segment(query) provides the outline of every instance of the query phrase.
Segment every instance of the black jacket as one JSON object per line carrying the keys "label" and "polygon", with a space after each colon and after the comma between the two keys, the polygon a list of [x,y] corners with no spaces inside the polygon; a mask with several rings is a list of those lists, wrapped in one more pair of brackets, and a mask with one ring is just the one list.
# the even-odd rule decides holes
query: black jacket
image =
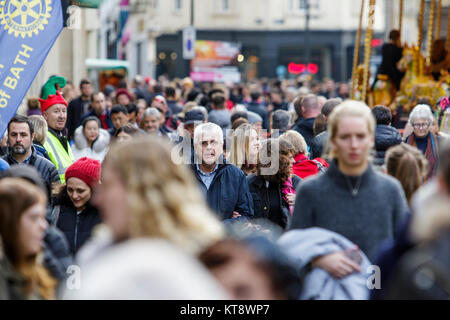
{"label": "black jacket", "polygon": [[67,277],[67,268],[73,263],[72,258],[68,243],[66,238],[62,232],[54,226],[49,226],[51,227],[47,228],[44,240],[44,265],[53,277],[61,281]]}
{"label": "black jacket", "polygon": [[195,164],[191,165],[191,168],[204,194],[206,194],[206,200],[211,209],[218,214],[221,220],[231,219],[234,211],[238,212],[243,217],[247,217],[251,218],[254,214],[252,198],[249,189],[245,174],[237,167],[223,160],[223,163],[218,166],[217,171],[211,184],[209,189],[207,190],[197,171]]}
{"label": "black jacket", "polygon": [[[285,230],[289,224],[290,220],[289,206],[282,196],[281,185],[277,185],[277,189],[279,197],[279,203],[274,203],[270,201],[269,190],[266,185],[266,181],[263,177],[252,174],[247,177],[249,188],[253,201],[254,206],[255,218],[263,218],[268,219],[275,223],[279,224]],[[297,189],[298,185],[303,180],[296,175],[292,175],[292,181],[294,189]],[[273,217],[274,212],[271,212],[271,208],[281,206],[281,211]]]}
{"label": "black jacket", "polygon": [[374,164],[380,166],[384,164],[384,160],[387,149],[393,146],[400,144],[402,141],[402,137],[400,133],[394,127],[386,125],[377,125],[375,132],[375,142],[376,156],[373,161]]}
{"label": "black jacket", "polygon": [[56,227],[62,231],[68,240],[70,251],[73,255],[77,252],[90,237],[92,230],[97,224],[102,223],[97,209],[91,205],[89,203],[84,210],[78,215],[74,206],[61,205],[59,209],[59,214],[56,223]]}
{"label": "black jacket", "polygon": [[[50,161],[41,156],[37,155],[35,148],[32,145],[32,154],[30,160],[27,164],[34,167],[38,171],[44,182],[46,186],[47,190],[47,196],[51,196],[52,183],[60,181],[58,173],[54,164]],[[7,155],[1,158],[6,161],[11,165],[19,164],[12,155],[10,151]]]}
{"label": "black jacket", "polygon": [[248,111],[256,113],[262,117],[263,121],[262,126],[263,128],[268,130],[269,128],[269,114],[265,107],[262,105],[256,102],[250,102],[248,105],[247,109]]}
{"label": "black jacket", "polygon": [[319,158],[323,158],[322,154],[325,150],[325,149],[329,134],[328,131],[325,131],[320,133],[313,138],[310,146],[311,148],[311,159]]}
{"label": "black jacket", "polygon": [[314,137],[314,132],[313,127],[315,119],[316,118],[310,118],[306,119],[303,119],[291,128],[295,130],[301,134],[305,140],[305,141],[309,147],[310,146]]}
{"label": "black jacket", "polygon": [[74,99],[68,104],[66,128],[68,129],[68,136],[71,140],[72,139],[75,131],[78,126],[80,125],[80,121],[84,113],[84,109],[83,106],[86,102],[82,100],[81,96],[75,99]]}

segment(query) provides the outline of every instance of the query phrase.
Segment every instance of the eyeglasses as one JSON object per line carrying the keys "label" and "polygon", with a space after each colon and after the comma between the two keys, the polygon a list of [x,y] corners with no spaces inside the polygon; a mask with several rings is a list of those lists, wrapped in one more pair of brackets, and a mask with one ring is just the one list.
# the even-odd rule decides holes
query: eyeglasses
{"label": "eyeglasses", "polygon": [[428,123],[415,123],[417,124],[413,124],[413,126],[415,129],[426,128],[427,128],[431,125]]}

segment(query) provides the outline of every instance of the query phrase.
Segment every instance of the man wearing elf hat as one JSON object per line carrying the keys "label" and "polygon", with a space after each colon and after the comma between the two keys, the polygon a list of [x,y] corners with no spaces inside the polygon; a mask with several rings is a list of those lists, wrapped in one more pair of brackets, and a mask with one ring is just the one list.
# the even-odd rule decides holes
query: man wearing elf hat
{"label": "man wearing elf hat", "polygon": [[[67,119],[67,109],[68,105],[61,93],[55,88],[64,87],[66,79],[59,77],[53,77],[43,86],[48,88],[51,87],[51,90],[44,91],[43,97],[39,101],[41,106],[42,114],[46,121],[48,126],[48,132],[44,147],[48,153],[50,158],[55,165],[59,175],[61,183],[65,183],[65,171],[74,161],[74,157],[71,150],[68,139],[64,133],[65,126]],[[55,80],[60,80],[64,83],[60,83],[58,87],[54,85]],[[46,86],[51,82],[53,83],[49,86]]]}

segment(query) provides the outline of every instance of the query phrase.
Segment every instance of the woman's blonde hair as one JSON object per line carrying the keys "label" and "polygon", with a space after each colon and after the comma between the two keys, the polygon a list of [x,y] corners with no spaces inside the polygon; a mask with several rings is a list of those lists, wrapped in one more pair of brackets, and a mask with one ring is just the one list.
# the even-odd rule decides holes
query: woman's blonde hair
{"label": "woman's blonde hair", "polygon": [[25,180],[20,178],[8,178],[0,179],[0,237],[1,241],[0,246],[8,260],[14,268],[24,278],[24,296],[29,296],[38,293],[44,299],[54,299],[56,282],[44,267],[38,263],[38,254],[26,255],[20,241],[20,225],[23,214],[34,205],[39,204],[46,206],[47,202],[47,198],[44,192],[40,188]]}
{"label": "woman's blonde hair", "polygon": [[295,152],[294,156],[296,156],[300,154],[306,155],[307,151],[307,145],[304,138],[301,134],[294,130],[289,130],[280,136],[280,138],[289,141],[292,145]]}
{"label": "woman's blonde hair", "polygon": [[342,118],[350,116],[353,117],[359,117],[363,118],[367,121],[369,133],[372,136],[374,136],[376,124],[372,113],[370,108],[364,103],[359,101],[351,100],[346,100],[334,108],[329,117],[328,124],[328,129],[329,135],[327,143],[325,150],[327,154],[327,159],[334,159],[337,157],[333,149],[334,148],[330,148],[332,140],[336,138],[338,129],[339,122]]}
{"label": "woman's blonde hair", "polygon": [[40,144],[43,145],[45,142],[47,134],[48,129],[47,122],[46,122],[44,117],[40,115],[30,115],[29,118],[33,124],[34,128],[34,140]]}
{"label": "woman's blonde hair", "polygon": [[203,197],[192,175],[185,166],[177,165],[172,161],[170,147],[165,143],[156,137],[147,136],[137,138],[125,144],[117,144],[112,146],[103,163],[105,167],[109,167],[118,174],[127,192],[127,204],[130,223],[129,228],[129,238],[146,237],[158,237],[166,239],[189,252],[196,254],[216,241],[222,239],[224,232],[222,224],[207,207]]}
{"label": "woman's blonde hair", "polygon": [[250,144],[250,140],[251,132],[253,131],[257,134],[256,130],[251,124],[245,123],[240,125],[237,129],[233,130],[230,143],[231,143],[229,156],[227,158],[228,161],[233,164],[240,168],[241,168],[245,165],[256,165],[257,161],[254,163],[250,163],[251,159],[249,158]]}

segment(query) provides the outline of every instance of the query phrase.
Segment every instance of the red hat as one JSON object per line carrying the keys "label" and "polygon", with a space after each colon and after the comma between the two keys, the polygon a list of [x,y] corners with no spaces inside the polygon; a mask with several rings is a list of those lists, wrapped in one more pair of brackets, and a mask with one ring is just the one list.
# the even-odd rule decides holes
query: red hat
{"label": "red hat", "polygon": [[68,167],[65,173],[65,180],[67,181],[69,178],[74,177],[79,179],[88,184],[91,189],[94,186],[99,183],[101,174],[101,163],[97,160],[92,159],[85,157],[78,160]]}
{"label": "red hat", "polygon": [[134,99],[130,92],[126,89],[125,88],[121,88],[116,91],[116,98],[121,95],[123,94],[127,95],[130,100],[131,101],[135,100]]}
{"label": "red hat", "polygon": [[55,95],[49,95],[47,99],[46,100],[40,99],[39,100],[41,107],[42,113],[50,107],[56,104],[64,104],[67,108],[68,106],[68,105],[66,101],[62,95],[58,90]]}

